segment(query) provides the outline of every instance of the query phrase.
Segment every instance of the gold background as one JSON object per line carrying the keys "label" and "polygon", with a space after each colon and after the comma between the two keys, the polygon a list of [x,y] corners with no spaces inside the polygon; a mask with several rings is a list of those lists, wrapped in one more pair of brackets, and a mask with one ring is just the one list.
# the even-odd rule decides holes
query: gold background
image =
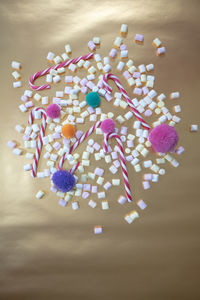
{"label": "gold background", "polygon": [[[200,1],[181,0],[163,1],[104,1],[54,1],[0,0],[1,62],[1,128],[1,190],[0,213],[1,232],[0,237],[0,300],[16,299],[37,300],[63,299],[112,300],[110,299],[160,300],[171,299],[192,300],[200,298],[199,275],[200,266],[199,251],[199,211],[200,207],[199,186],[199,134],[188,133],[188,124],[199,122],[199,76],[200,68],[199,51]],[[130,226],[122,218],[136,204],[123,207],[116,204],[117,196],[125,190],[115,188],[109,194],[110,210],[105,212],[99,208],[91,209],[81,200],[81,209],[77,211],[60,207],[57,203],[58,199],[48,192],[50,184],[49,179],[39,180],[33,179],[23,171],[23,164],[28,163],[24,157],[15,157],[6,145],[9,139],[15,139],[22,142],[20,135],[14,130],[15,124],[26,124],[28,116],[19,112],[18,107],[24,88],[28,88],[27,81],[30,75],[47,66],[46,56],[49,51],[59,54],[63,53],[65,44],[70,43],[74,57],[88,53],[87,42],[94,36],[101,36],[101,55],[107,55],[113,41],[118,34],[122,23],[127,23],[129,27],[128,39],[124,41],[128,46],[130,57],[134,59],[136,65],[143,63],[154,63],[156,79],[155,89],[166,94],[178,90],[181,94],[180,100],[173,103],[182,104],[181,122],[177,127],[180,137],[180,144],[187,150],[178,159],[180,166],[176,169],[167,165],[165,176],[148,191],[143,191],[141,184],[141,174],[136,174],[130,166],[129,171],[132,181],[132,189],[135,199],[143,198],[148,205],[146,211],[140,213],[141,217]],[[22,73],[23,89],[12,89],[11,60],[18,60],[23,64]],[[157,58],[151,43],[154,37],[160,37],[167,49],[165,57]],[[133,38],[137,32],[144,34],[145,39],[144,46],[134,45]],[[100,236],[93,235],[93,225],[104,225],[104,233]],[[40,188],[46,190],[47,194],[42,200],[36,200],[35,195]],[[56,87],[48,91],[41,92],[40,95],[55,95]],[[114,109],[106,103],[103,108],[108,111]]]}

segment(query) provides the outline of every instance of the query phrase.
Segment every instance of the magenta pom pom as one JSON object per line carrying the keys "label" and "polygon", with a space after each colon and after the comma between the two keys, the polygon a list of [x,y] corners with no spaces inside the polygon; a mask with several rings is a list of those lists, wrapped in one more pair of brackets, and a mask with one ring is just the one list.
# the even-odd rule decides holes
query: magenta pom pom
{"label": "magenta pom pom", "polygon": [[55,186],[61,191],[65,193],[71,190],[74,186],[76,182],[75,177],[68,171],[63,170],[59,170],[54,173],[52,177],[52,180]]}
{"label": "magenta pom pom", "polygon": [[46,110],[47,116],[53,119],[56,118],[60,117],[60,111],[61,111],[59,106],[56,104],[50,104],[47,108]]}
{"label": "magenta pom pom", "polygon": [[111,119],[106,119],[104,120],[103,120],[101,125],[101,129],[104,133],[108,133],[113,132],[115,128],[115,124],[113,120]]}
{"label": "magenta pom pom", "polygon": [[170,126],[166,124],[162,124],[157,126],[150,132],[149,136],[149,140],[151,143],[153,148],[156,152],[165,153],[174,150],[178,142],[178,135],[174,127]]}

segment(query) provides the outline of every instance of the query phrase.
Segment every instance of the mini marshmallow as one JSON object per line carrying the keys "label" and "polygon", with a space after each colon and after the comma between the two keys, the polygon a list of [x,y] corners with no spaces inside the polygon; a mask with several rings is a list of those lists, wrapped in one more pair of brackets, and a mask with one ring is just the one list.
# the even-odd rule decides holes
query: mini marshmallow
{"label": "mini marshmallow", "polygon": [[117,120],[119,124],[123,124],[125,121],[125,119],[120,115],[118,116],[117,116],[116,120]]}
{"label": "mini marshmallow", "polygon": [[97,194],[99,199],[105,198],[105,192],[100,192]]}
{"label": "mini marshmallow", "polygon": [[16,71],[12,72],[12,75],[15,79],[16,80],[20,79],[21,75]]}
{"label": "mini marshmallow", "polygon": [[53,82],[56,83],[60,81],[61,79],[62,78],[58,75],[57,74],[54,78],[53,76]]}
{"label": "mini marshmallow", "polygon": [[149,168],[156,173],[159,171],[160,167],[158,165],[154,164]]}
{"label": "mini marshmallow", "polygon": [[135,164],[137,165],[134,165],[134,168],[136,172],[140,172],[141,170],[141,166],[139,164]]}
{"label": "mini marshmallow", "polygon": [[65,200],[61,198],[59,201],[59,205],[63,207],[64,207],[68,204],[67,203]]}
{"label": "mini marshmallow", "polygon": [[61,63],[62,62],[62,58],[59,56],[57,56],[53,58],[54,63],[57,64]]}
{"label": "mini marshmallow", "polygon": [[97,205],[97,203],[92,200],[91,199],[88,203],[88,204],[91,208],[95,208]]}
{"label": "mini marshmallow", "polygon": [[88,44],[88,48],[92,51],[94,51],[96,48],[96,46],[93,41],[89,41]]}
{"label": "mini marshmallow", "polygon": [[97,45],[101,44],[100,43],[100,37],[93,37],[93,43]]}
{"label": "mini marshmallow", "polygon": [[146,191],[146,189],[150,189],[150,186],[149,181],[143,181],[142,183],[143,185],[143,187]]}
{"label": "mini marshmallow", "polygon": [[150,160],[146,161],[144,161],[143,164],[144,164],[144,168],[150,168],[152,165],[152,161]]}
{"label": "mini marshmallow", "polygon": [[94,229],[94,234],[102,234],[103,230],[102,226],[95,226]]}
{"label": "mini marshmallow", "polygon": [[140,34],[136,34],[135,37],[135,41],[138,42],[142,43],[144,40],[144,36]]}
{"label": "mini marshmallow", "polygon": [[71,48],[72,47],[68,44],[65,45],[65,50],[67,54],[70,54],[72,52]]}
{"label": "mini marshmallow", "polygon": [[122,36],[126,36],[128,31],[128,25],[126,24],[122,24],[121,26],[120,33]]}
{"label": "mini marshmallow", "polygon": [[20,156],[22,154],[22,150],[17,148],[14,148],[12,152],[14,152],[12,153],[18,156]]}
{"label": "mini marshmallow", "polygon": [[136,202],[136,204],[141,208],[139,209],[144,210],[147,206],[147,204],[141,199]]}
{"label": "mini marshmallow", "polygon": [[153,70],[154,70],[154,65],[153,64],[150,64],[146,65],[146,70],[149,72]]}
{"label": "mini marshmallow", "polygon": [[128,50],[122,50],[121,53],[121,58],[123,59],[128,57]]}
{"label": "mini marshmallow", "polygon": [[14,141],[10,140],[7,144],[9,148],[10,147],[12,149],[14,149],[16,147],[16,143]]}
{"label": "mini marshmallow", "polygon": [[127,198],[121,195],[118,199],[118,203],[122,205],[126,203],[127,202]]}
{"label": "mini marshmallow", "polygon": [[77,201],[73,201],[72,204],[72,209],[74,210],[78,210],[79,208],[79,203]]}
{"label": "mini marshmallow", "polygon": [[112,179],[112,182],[113,186],[119,186],[120,184],[120,179]]}
{"label": "mini marshmallow", "polygon": [[48,61],[52,62],[55,56],[56,55],[52,52],[48,52],[47,57],[46,56],[47,60],[50,60]]}
{"label": "mini marshmallow", "polygon": [[104,210],[108,210],[109,208],[109,206],[108,201],[104,200],[104,202],[103,200],[101,204],[102,206],[103,211]]}
{"label": "mini marshmallow", "polygon": [[[15,128],[16,131],[20,133],[23,133],[24,131],[24,127],[23,127],[20,125],[16,125]],[[30,134],[32,129],[30,127],[30,132],[29,132],[25,134]]]}
{"label": "mini marshmallow", "polygon": [[39,190],[36,195],[37,200],[38,199],[41,199],[45,194],[43,191]]}
{"label": "mini marshmallow", "polygon": [[120,48],[120,46],[122,43],[122,38],[121,37],[117,37],[114,42],[114,44],[113,44],[115,48]]}
{"label": "mini marshmallow", "polygon": [[190,132],[197,132],[198,130],[198,125],[196,124],[191,124],[189,127]]}
{"label": "mini marshmallow", "polygon": [[143,64],[141,65],[139,65],[138,68],[140,73],[145,73],[146,71],[145,65]]}
{"label": "mini marshmallow", "polygon": [[159,47],[161,48],[157,48],[156,55],[157,53],[157,56],[165,54],[166,50],[166,48],[164,47]]}
{"label": "mini marshmallow", "polygon": [[20,70],[21,68],[21,63],[20,63],[16,61],[12,61],[11,66],[14,70],[15,69]]}
{"label": "mini marshmallow", "polygon": [[174,159],[170,162],[173,167],[178,167],[179,166],[179,162],[175,159]]}
{"label": "mini marshmallow", "polygon": [[178,92],[172,92],[170,95],[170,99],[173,100],[174,99],[178,99],[180,97],[180,93]]}
{"label": "mini marshmallow", "polygon": [[115,58],[117,54],[117,50],[113,48],[112,48],[109,53],[109,55],[111,58]]}
{"label": "mini marshmallow", "polygon": [[120,71],[122,71],[124,67],[125,63],[121,61],[120,61],[117,66],[117,70]]}
{"label": "mini marshmallow", "polygon": [[13,88],[18,88],[22,86],[22,82],[20,81],[16,81],[18,82],[13,82]]}
{"label": "mini marshmallow", "polygon": [[162,43],[159,38],[155,38],[152,43],[152,45],[156,48],[160,47]]}

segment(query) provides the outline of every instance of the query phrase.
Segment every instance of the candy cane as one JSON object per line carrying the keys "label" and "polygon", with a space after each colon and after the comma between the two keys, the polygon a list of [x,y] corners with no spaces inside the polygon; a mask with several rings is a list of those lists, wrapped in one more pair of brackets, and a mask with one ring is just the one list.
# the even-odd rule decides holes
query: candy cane
{"label": "candy cane", "polygon": [[63,166],[64,162],[66,159],[68,154],[70,154],[89,136],[100,126],[102,122],[101,121],[97,121],[90,129],[85,132],[87,133],[84,133],[70,148],[69,153],[65,153],[61,158],[59,162],[58,168],[61,170]]}
{"label": "candy cane", "polygon": [[69,66],[71,63],[76,63],[83,59],[83,60],[87,60],[93,57],[94,53],[91,52],[91,53],[72,59],[66,61],[56,65],[40,71],[38,72],[37,72],[30,77],[29,82],[30,87],[35,90],[40,90],[49,89],[50,87],[51,86],[47,84],[40,86],[38,86],[34,85],[34,81],[38,78],[44,75],[48,74],[51,69],[57,70],[58,68],[65,67]]}
{"label": "candy cane", "polygon": [[36,177],[37,172],[37,168],[41,152],[42,148],[43,142],[42,140],[45,134],[46,125],[47,125],[46,121],[47,117],[46,112],[44,109],[40,107],[36,107],[31,111],[28,122],[31,126],[33,124],[34,120],[34,112],[37,111],[41,111],[42,115],[42,121],[41,125],[40,134],[38,140],[38,142],[36,148],[36,152],[34,158],[34,160],[32,166],[32,176],[35,177]]}
{"label": "candy cane", "polygon": [[76,171],[80,164],[80,162],[77,163],[71,168],[69,172],[72,174]]}
{"label": "candy cane", "polygon": [[144,128],[148,130],[150,129],[150,127],[146,122],[141,116],[133,104],[127,93],[123,87],[121,83],[117,77],[113,74],[109,73],[103,76],[103,84],[105,87],[108,93],[111,93],[112,91],[112,87],[107,83],[109,78],[113,80],[124,97],[128,103],[129,106],[138,120],[139,120]]}
{"label": "candy cane", "polygon": [[107,152],[108,152],[108,142],[109,138],[115,138],[118,144],[119,149],[120,157],[121,164],[123,177],[124,181],[125,189],[128,201],[129,202],[133,201],[132,200],[131,192],[129,183],[127,170],[125,157],[124,153],[123,146],[121,139],[119,135],[115,133],[109,133],[105,136],[104,141],[104,151]]}

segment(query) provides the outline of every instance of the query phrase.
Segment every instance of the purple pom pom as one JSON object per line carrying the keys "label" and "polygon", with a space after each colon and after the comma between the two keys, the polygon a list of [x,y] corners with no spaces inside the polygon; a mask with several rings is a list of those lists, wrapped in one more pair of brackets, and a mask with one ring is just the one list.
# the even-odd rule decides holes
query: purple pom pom
{"label": "purple pom pom", "polygon": [[178,135],[174,127],[170,126],[166,124],[162,124],[157,126],[150,132],[149,137],[149,141],[151,142],[152,146],[156,152],[165,153],[174,150],[178,142]]}
{"label": "purple pom pom", "polygon": [[47,108],[46,110],[47,116],[53,119],[56,118],[60,117],[60,111],[61,111],[59,106],[56,104],[50,104]]}
{"label": "purple pom pom", "polygon": [[74,186],[76,182],[75,178],[70,172],[63,170],[59,170],[54,173],[52,177],[52,180],[55,186],[63,192],[65,193],[66,192],[71,191]]}
{"label": "purple pom pom", "polygon": [[111,119],[106,119],[102,121],[101,125],[101,129],[104,133],[108,133],[113,132],[115,128],[115,124],[113,120]]}

